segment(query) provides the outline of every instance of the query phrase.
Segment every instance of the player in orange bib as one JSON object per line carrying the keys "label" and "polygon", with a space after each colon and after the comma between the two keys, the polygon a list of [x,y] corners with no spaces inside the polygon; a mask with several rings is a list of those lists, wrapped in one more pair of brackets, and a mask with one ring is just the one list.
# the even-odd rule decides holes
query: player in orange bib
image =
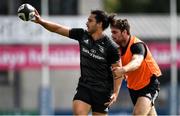
{"label": "player in orange bib", "polygon": [[117,67],[113,68],[114,71],[116,76],[120,77],[121,75],[125,75],[127,83],[127,87],[128,87],[133,104],[134,104],[133,115],[157,115],[154,105],[154,102],[158,95],[159,91],[159,84],[158,77],[162,76],[161,75],[161,72],[159,67],[153,57],[146,44],[135,36],[131,36],[130,31],[130,26],[127,19],[122,20],[120,19],[113,19],[115,20],[111,22],[111,31],[113,40],[119,45],[119,48],[121,53],[122,67]]}

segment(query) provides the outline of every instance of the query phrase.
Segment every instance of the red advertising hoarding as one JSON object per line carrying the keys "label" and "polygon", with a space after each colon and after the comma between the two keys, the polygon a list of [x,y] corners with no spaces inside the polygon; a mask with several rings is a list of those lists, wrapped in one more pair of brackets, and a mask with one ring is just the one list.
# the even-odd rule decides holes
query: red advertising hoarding
{"label": "red advertising hoarding", "polygon": [[[43,54],[41,45],[0,45],[0,70],[14,68],[12,69],[32,68],[41,68],[43,64]],[[79,55],[80,55],[79,50],[79,46],[75,44],[71,45],[50,45],[49,48],[49,53],[46,64],[48,64],[51,70],[52,69],[79,69],[80,60]],[[151,51],[155,59],[162,68],[170,68],[171,58],[170,44],[168,43],[156,43],[152,42],[154,43],[148,43],[149,48]],[[176,54],[178,67],[180,67],[180,54],[178,53],[180,49],[180,42],[177,47],[177,56]]]}
{"label": "red advertising hoarding", "polygon": [[[152,54],[157,62],[160,66],[162,68],[170,68],[170,65],[173,61],[171,57],[171,50],[170,43],[166,42],[150,42],[152,43],[148,43],[149,48],[152,53]],[[176,56],[177,66],[180,67],[180,53],[179,55],[180,47],[180,43],[178,43],[177,46],[177,51]]]}
{"label": "red advertising hoarding", "polygon": [[[1,44],[0,49],[0,69],[15,68],[15,69],[28,68],[41,68],[41,65],[42,67],[44,61],[43,58],[42,49],[41,45],[15,45],[9,46],[11,45],[6,45],[2,46]],[[46,64],[48,64],[50,68],[71,69],[79,69],[80,60],[79,57],[79,49],[78,45],[50,45],[49,48],[48,59],[46,56]]]}

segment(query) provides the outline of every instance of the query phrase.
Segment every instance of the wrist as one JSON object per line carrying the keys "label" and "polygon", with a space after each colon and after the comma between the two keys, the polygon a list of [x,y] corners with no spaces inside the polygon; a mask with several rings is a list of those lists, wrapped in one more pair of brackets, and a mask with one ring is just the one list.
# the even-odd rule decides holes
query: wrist
{"label": "wrist", "polygon": [[124,65],[124,67],[122,67],[122,74],[123,74],[127,73],[127,69]]}
{"label": "wrist", "polygon": [[115,91],[112,93],[116,96],[120,93],[116,91]]}
{"label": "wrist", "polygon": [[44,20],[40,18],[38,21],[38,22],[40,25],[44,25],[45,21]]}

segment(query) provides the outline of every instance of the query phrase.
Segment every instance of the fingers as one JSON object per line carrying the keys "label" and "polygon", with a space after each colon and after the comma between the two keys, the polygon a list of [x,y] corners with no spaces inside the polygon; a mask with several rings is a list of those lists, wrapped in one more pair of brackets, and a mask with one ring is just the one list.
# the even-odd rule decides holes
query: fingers
{"label": "fingers", "polygon": [[106,102],[104,105],[108,107],[109,107],[115,102],[113,101],[109,101],[111,102]]}
{"label": "fingers", "polygon": [[116,100],[114,95],[113,95],[110,97],[110,101],[105,103],[104,105],[110,107]]}
{"label": "fingers", "polygon": [[109,103],[108,107],[109,107],[115,102],[113,100]]}
{"label": "fingers", "polygon": [[36,18],[40,17],[40,16],[37,10],[35,10],[35,16]]}
{"label": "fingers", "polygon": [[107,106],[111,103],[109,102],[107,102],[103,105]]}
{"label": "fingers", "polygon": [[109,107],[116,101],[115,98],[115,96],[113,94],[110,98],[110,102],[108,106]]}
{"label": "fingers", "polygon": [[117,69],[118,67],[112,67],[112,71],[118,70]]}
{"label": "fingers", "polygon": [[124,71],[122,67],[113,67],[112,69],[113,73],[116,78],[121,78],[122,76],[123,74],[124,76]]}
{"label": "fingers", "polygon": [[38,12],[35,8],[35,14],[38,15],[40,14]]}
{"label": "fingers", "polygon": [[37,23],[39,23],[41,19],[41,18],[37,10],[35,8],[35,13],[34,18],[30,21]]}
{"label": "fingers", "polygon": [[115,102],[113,101],[109,102],[106,102],[104,105],[108,107],[109,107]]}

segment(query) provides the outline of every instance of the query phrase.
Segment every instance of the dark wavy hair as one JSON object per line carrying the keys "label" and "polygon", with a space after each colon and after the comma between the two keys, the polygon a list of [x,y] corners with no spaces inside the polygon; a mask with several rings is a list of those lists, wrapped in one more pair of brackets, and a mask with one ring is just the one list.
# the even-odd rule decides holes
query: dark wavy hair
{"label": "dark wavy hair", "polygon": [[96,15],[95,18],[97,23],[103,22],[102,23],[102,27],[104,31],[106,28],[107,28],[114,18],[114,16],[117,14],[113,14],[109,15],[105,12],[101,10],[93,10],[92,9],[91,14],[95,14]]}
{"label": "dark wavy hair", "polygon": [[121,32],[125,30],[127,30],[127,32],[130,36],[130,25],[127,19],[113,19],[113,20],[110,24],[111,27],[116,28],[121,30]]}

